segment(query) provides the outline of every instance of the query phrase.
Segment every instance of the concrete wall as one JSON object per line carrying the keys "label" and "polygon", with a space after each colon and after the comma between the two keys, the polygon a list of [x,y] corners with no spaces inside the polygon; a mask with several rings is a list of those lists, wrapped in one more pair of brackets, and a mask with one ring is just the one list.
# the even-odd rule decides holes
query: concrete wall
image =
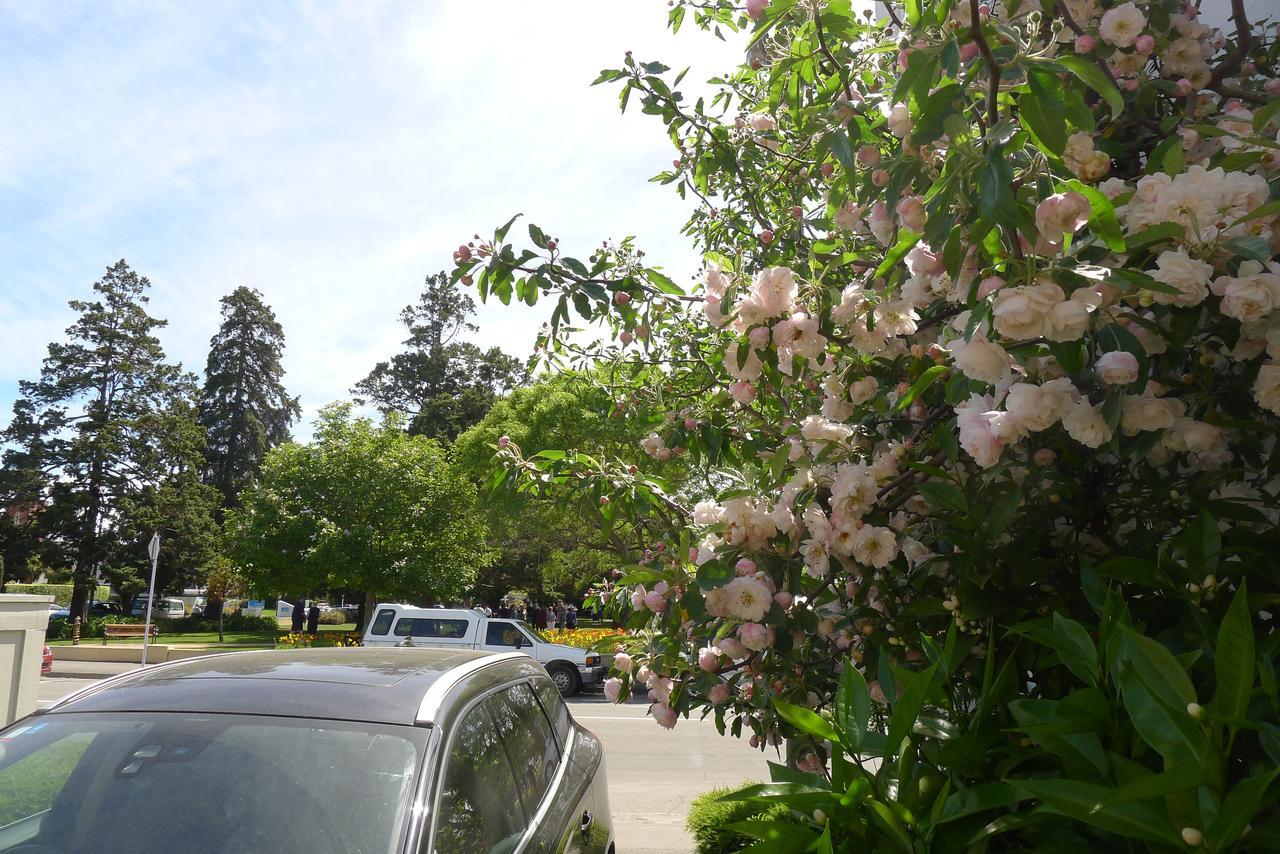
{"label": "concrete wall", "polygon": [[17,594],[0,594],[0,728],[36,709],[41,659],[49,616],[49,604],[55,600],[53,596]]}

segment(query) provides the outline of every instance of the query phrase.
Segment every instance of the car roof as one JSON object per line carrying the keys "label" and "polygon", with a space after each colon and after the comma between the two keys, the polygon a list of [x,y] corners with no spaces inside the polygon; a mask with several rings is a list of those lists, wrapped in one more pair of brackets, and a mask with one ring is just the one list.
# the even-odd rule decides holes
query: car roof
{"label": "car roof", "polygon": [[533,661],[521,654],[427,648],[367,648],[363,647],[237,652],[198,657],[142,669],[103,682],[65,698],[46,710],[44,714],[123,712],[239,713],[411,725],[432,723],[425,700],[430,692],[439,698],[467,674],[482,667],[514,665]]}
{"label": "car roof", "polygon": [[473,609],[422,607],[410,605],[388,603],[379,605],[375,611],[380,611],[384,608],[393,608],[408,612],[413,612],[411,616],[419,614],[429,618],[475,618],[483,615]]}

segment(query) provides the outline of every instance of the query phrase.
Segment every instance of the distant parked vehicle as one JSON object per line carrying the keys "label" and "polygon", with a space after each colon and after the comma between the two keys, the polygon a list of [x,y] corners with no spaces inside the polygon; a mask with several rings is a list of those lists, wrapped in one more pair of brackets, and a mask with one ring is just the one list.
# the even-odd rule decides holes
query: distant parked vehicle
{"label": "distant parked vehicle", "polygon": [[[118,603],[109,601],[95,601],[90,608],[89,617],[116,617],[124,615],[124,610]],[[66,607],[60,607],[50,612],[50,620],[61,620],[70,618],[70,610]]]}
{"label": "distant parked vehicle", "polygon": [[[180,618],[186,615],[186,607],[181,599],[170,597],[157,598],[152,611],[152,618],[166,618],[173,619]],[[132,617],[146,617],[147,597],[143,595],[135,598],[132,610]]]}
{"label": "distant parked vehicle", "polygon": [[526,623],[510,619],[490,618],[470,609],[419,608],[403,604],[379,604],[363,638],[364,646],[418,646],[522,652],[534,658],[544,666],[561,694],[567,696],[578,693],[584,684],[602,681],[606,669],[599,654],[552,642]]}

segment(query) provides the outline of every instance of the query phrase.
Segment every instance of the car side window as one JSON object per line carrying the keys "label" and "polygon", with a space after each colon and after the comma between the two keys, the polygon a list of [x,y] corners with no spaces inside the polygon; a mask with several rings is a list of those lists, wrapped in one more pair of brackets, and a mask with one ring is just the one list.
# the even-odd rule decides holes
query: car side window
{"label": "car side window", "polygon": [[520,631],[513,623],[496,621],[488,624],[486,635],[486,644],[490,646],[500,646],[517,647],[517,640],[524,641]]}
{"label": "car side window", "polygon": [[395,611],[391,609],[383,609],[378,614],[369,632],[375,635],[386,635],[390,628],[395,615]]}
{"label": "car side window", "polygon": [[433,847],[437,854],[492,854],[514,850],[526,826],[508,750],[500,736],[492,709],[499,702],[496,694],[472,708],[459,724],[450,746],[443,779]]}
{"label": "car side window", "polygon": [[536,677],[533,682],[536,693],[555,733],[556,739],[562,750],[566,750],[571,727],[568,709],[559,691],[548,677]]}
{"label": "car side window", "polygon": [[499,735],[506,747],[513,767],[520,796],[527,815],[534,815],[551,785],[559,760],[559,750],[549,724],[530,686],[526,683],[519,683],[495,695],[495,702],[492,708]]}

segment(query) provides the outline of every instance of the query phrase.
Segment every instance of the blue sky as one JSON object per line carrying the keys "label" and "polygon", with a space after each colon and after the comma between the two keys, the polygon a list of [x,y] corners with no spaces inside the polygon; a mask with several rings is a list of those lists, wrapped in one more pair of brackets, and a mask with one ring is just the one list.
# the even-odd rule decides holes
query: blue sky
{"label": "blue sky", "polygon": [[[665,3],[648,0],[434,2],[219,3],[0,3],[6,25],[0,29],[0,102],[6,106],[0,144],[0,422],[6,423],[19,379],[36,377],[46,346],[74,319],[66,300],[83,297],[108,264],[122,257],[153,282],[152,312],[171,321],[161,338],[171,357],[198,371],[218,319],[218,298],[242,283],[261,289],[286,329],[288,386],[303,399],[306,420],[324,403],[346,397],[350,386],[398,346],[398,309],[415,298],[423,276],[448,265],[455,245],[521,211],[583,254],[602,239],[635,234],[653,261],[686,278],[697,264],[678,232],[687,209],[671,191],[646,181],[673,158],[659,121],[640,115],[619,116],[615,87],[588,85],[600,68],[618,64],[625,49],[678,67],[692,63],[691,81],[727,71],[740,50],[690,28],[676,37],[665,31]],[[545,312],[482,308],[478,341],[525,355]]]}

